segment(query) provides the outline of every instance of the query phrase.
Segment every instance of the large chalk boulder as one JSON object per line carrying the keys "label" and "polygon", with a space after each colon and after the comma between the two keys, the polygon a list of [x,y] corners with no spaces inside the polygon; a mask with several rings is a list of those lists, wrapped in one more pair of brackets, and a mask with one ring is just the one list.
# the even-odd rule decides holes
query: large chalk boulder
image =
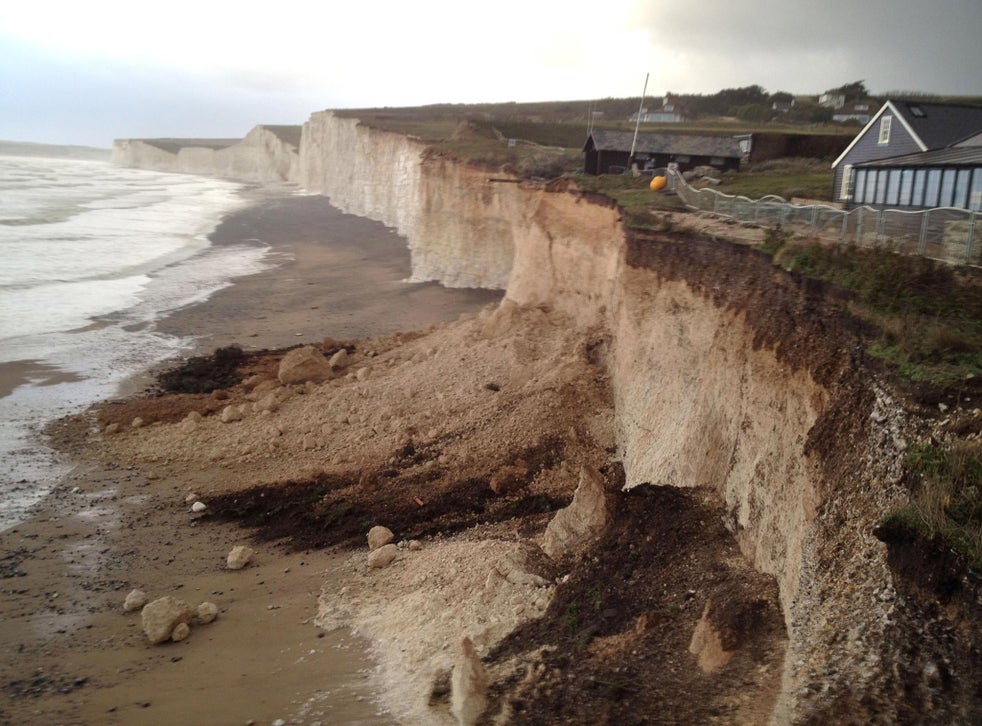
{"label": "large chalk boulder", "polygon": [[304,383],[308,381],[319,382],[332,378],[332,368],[328,361],[316,347],[306,346],[288,352],[281,361],[278,370],[278,378],[281,384],[287,385],[291,384]]}
{"label": "large chalk boulder", "polygon": [[368,565],[373,568],[382,568],[386,567],[394,561],[398,555],[398,547],[394,544],[386,544],[371,552],[368,558]]}
{"label": "large chalk boulder", "polygon": [[181,623],[187,624],[191,622],[195,615],[195,610],[187,603],[169,596],[165,596],[153,601],[144,606],[141,613],[143,630],[149,642],[154,645],[162,643],[170,639],[176,626]]}
{"label": "large chalk boulder", "polygon": [[387,528],[383,526],[373,526],[370,530],[367,536],[369,549],[373,551],[392,542],[394,538],[394,534]]}
{"label": "large chalk boulder", "polygon": [[593,467],[583,466],[580,471],[579,482],[571,504],[558,512],[548,525],[543,539],[542,550],[552,558],[557,558],[569,552],[585,547],[602,533],[609,520],[610,510],[602,476]]}

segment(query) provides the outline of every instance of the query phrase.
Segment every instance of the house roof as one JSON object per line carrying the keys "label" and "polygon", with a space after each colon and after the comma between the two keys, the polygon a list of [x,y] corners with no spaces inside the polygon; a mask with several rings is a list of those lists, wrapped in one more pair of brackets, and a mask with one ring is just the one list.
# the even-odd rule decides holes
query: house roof
{"label": "house roof", "polygon": [[939,166],[976,166],[982,164],[982,146],[968,146],[964,147],[955,147],[894,157],[856,164],[854,168],[858,169],[872,167],[916,167]]}
{"label": "house roof", "polygon": [[[705,136],[671,133],[649,132],[639,132],[634,147],[636,153],[660,153],[681,154],[693,156],[708,156],[728,158],[741,158],[742,154],[740,147],[732,137]],[[629,131],[614,131],[599,129],[593,131],[590,136],[596,149],[600,151],[619,151],[630,152],[634,133]]]}
{"label": "house roof", "polygon": [[947,147],[982,130],[982,108],[942,104],[893,101],[892,105],[899,114],[903,115],[908,125],[917,135],[929,150]]}
{"label": "house roof", "polygon": [[922,151],[926,152],[947,147],[982,131],[982,108],[956,105],[887,100],[836,160],[831,164],[834,169],[855,145],[876,123],[885,112],[890,112],[898,118]]}

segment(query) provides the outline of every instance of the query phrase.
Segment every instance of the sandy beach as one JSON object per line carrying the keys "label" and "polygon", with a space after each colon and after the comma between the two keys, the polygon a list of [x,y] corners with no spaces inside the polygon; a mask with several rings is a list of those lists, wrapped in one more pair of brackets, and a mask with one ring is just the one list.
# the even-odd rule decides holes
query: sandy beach
{"label": "sandy beach", "polygon": [[[233,523],[198,526],[183,501],[187,489],[208,483],[139,469],[123,462],[92,461],[76,446],[85,438],[77,421],[56,435],[78,465],[27,521],[0,534],[0,635],[1,723],[150,723],[217,724],[271,723],[278,718],[302,718],[305,723],[387,723],[366,686],[367,661],[360,641],[343,631],[328,633],[312,625],[318,593],[337,565],[339,555],[264,547],[246,571],[225,571],[224,557],[231,547],[248,539]],[[500,298],[500,292],[444,289],[434,284],[406,284],[410,259],[403,240],[385,226],[339,212],[320,197],[274,196],[230,216],[213,234],[216,245],[252,241],[270,246],[277,266],[223,289],[205,303],[176,312],[156,325],[161,332],[198,337],[201,352],[235,343],[248,350],[318,342],[326,336],[351,339],[420,328],[475,311]],[[148,646],[141,630],[139,613],[123,614],[122,601],[131,588],[141,588],[153,597],[172,594],[194,602],[213,601],[220,607],[219,619],[186,641],[161,648]],[[25,362],[23,371],[10,368],[11,381],[32,369]]]}

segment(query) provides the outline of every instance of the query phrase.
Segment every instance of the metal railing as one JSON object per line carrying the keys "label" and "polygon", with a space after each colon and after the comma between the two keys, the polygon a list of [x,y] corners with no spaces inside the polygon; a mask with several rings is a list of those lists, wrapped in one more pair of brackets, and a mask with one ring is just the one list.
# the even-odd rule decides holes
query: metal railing
{"label": "metal railing", "polygon": [[896,209],[876,209],[866,206],[846,210],[826,205],[798,205],[773,195],[754,200],[741,196],[729,195],[710,188],[697,189],[688,184],[678,172],[668,172],[669,185],[689,208],[760,225],[796,229],[824,239],[832,239],[859,247],[887,249],[903,254],[922,255],[955,264],[982,265],[982,224],[977,223],[978,212],[948,207],[912,211]]}

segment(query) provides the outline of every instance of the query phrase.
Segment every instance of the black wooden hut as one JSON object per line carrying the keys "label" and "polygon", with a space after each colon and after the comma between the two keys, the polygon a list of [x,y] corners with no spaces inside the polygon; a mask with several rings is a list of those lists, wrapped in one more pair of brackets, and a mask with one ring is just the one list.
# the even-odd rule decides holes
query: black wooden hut
{"label": "black wooden hut", "polygon": [[634,155],[632,160],[631,151],[634,132],[594,129],[588,138],[583,149],[585,156],[584,172],[595,175],[600,174],[620,173],[631,167],[632,161],[640,169],[665,167],[670,163],[678,164],[680,172],[699,166],[711,166],[722,171],[739,169],[742,153],[738,141],[730,136],[725,137],[653,132],[639,132],[634,147]]}

